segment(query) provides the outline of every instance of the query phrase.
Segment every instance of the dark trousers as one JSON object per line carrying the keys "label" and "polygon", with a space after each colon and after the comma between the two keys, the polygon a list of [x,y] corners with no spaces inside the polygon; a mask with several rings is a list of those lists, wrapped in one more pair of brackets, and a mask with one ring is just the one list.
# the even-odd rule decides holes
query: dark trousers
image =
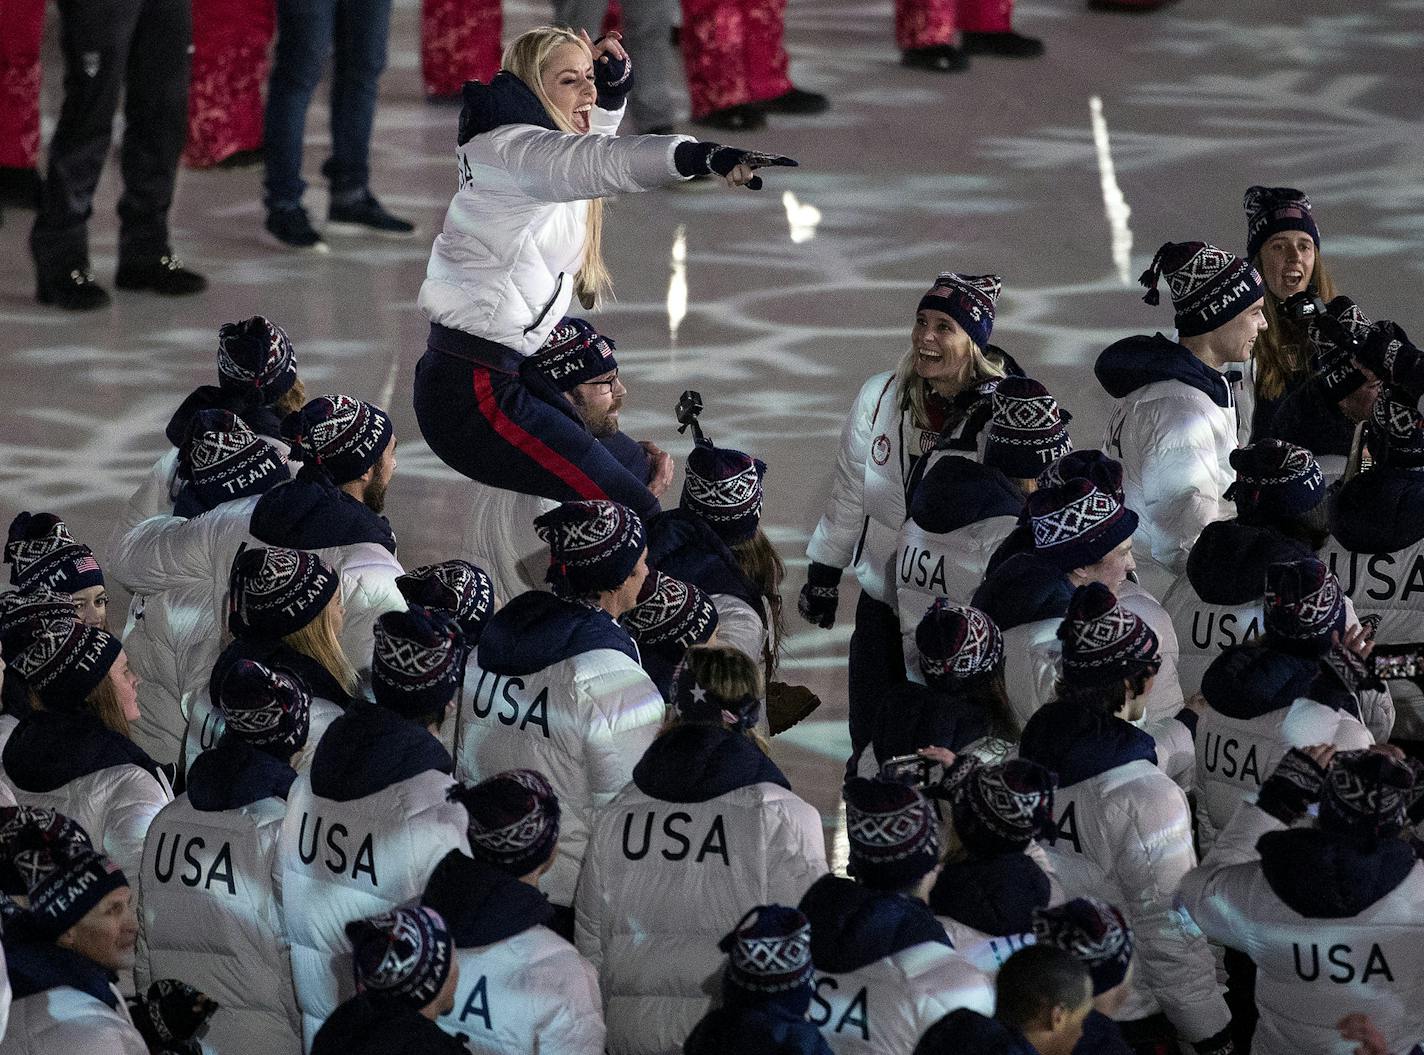
{"label": "dark trousers", "polygon": [[1225,998],[1232,1017],[1232,1034],[1237,1053],[1250,1052],[1252,1038],[1259,1019],[1259,1014],[1255,1001],[1256,966],[1248,955],[1227,947],[1224,951],[1224,964],[1227,975],[1227,987]]}
{"label": "dark trousers", "polygon": [[905,681],[906,675],[898,614],[894,609],[862,592],[856,610],[854,630],[849,644],[848,679],[849,726],[854,757],[870,743],[877,709],[888,687]]}
{"label": "dark trousers", "polygon": [[126,123],[120,158],[124,189],[118,204],[120,264],[152,262],[169,252],[167,216],[172,202],[178,162],[186,137],[191,34],[190,0],[58,0],[64,68],[64,98],[49,152],[48,169],[30,242],[38,269],[53,272],[88,266],[87,222],[91,214],[94,194],[111,144],[113,119],[122,93]]}
{"label": "dark trousers", "polygon": [[363,190],[369,182],[369,151],[380,78],[387,61],[391,0],[277,0],[277,35],[265,118],[266,204],[270,207],[299,205],[306,185],[301,176],[304,131],[308,109],[329,57],[333,60],[330,88],[331,156],[322,168],[334,194]]}
{"label": "dark trousers", "polygon": [[442,327],[432,327],[431,345],[416,367],[414,405],[421,433],[434,453],[453,469],[470,478],[495,487],[557,500],[608,499],[628,506],[645,519],[659,511],[658,501],[615,455],[589,433],[562,396],[530,372],[519,373],[520,356],[504,347]]}

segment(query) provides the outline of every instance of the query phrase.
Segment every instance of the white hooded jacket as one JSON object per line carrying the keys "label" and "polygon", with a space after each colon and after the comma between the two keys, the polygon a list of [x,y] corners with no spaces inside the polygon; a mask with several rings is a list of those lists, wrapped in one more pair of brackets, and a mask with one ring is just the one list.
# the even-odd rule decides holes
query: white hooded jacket
{"label": "white hooded jacket", "polygon": [[[189,777],[194,784],[156,817],[146,838],[142,871],[138,878],[141,939],[135,974],[140,992],[154,979],[179,978],[215,999],[220,1006],[207,1028],[204,1040],[219,1052],[259,1051],[276,1055],[301,1055],[301,1023],[296,1003],[288,941],[274,871],[278,839],[287,806],[278,793],[293,771],[270,756],[261,756],[255,769],[237,773],[221,767],[209,777],[199,765]],[[191,799],[193,793],[207,806],[242,802],[229,808],[197,809]],[[238,745],[237,752],[259,753]]]}
{"label": "white hooded jacket", "polygon": [[1120,719],[1098,716],[1082,706],[1056,702],[1039,711],[1024,731],[1020,754],[1060,775],[1054,805],[1057,841],[1045,847],[1066,897],[1093,896],[1121,908],[1137,938],[1137,968],[1130,997],[1115,1018],[1134,1021],[1162,1010],[1187,1041],[1195,1042],[1214,1036],[1227,1026],[1230,1016],[1216,983],[1214,962],[1206,942],[1173,908],[1178,881],[1195,865],[1190,814],[1184,792],[1154,765],[1152,739]]}
{"label": "white hooded jacket", "polygon": [[1386,1040],[1388,1052],[1406,1052],[1424,1039],[1424,866],[1407,843],[1386,839],[1370,850],[1353,849],[1318,829],[1290,829],[1252,804],[1240,808],[1202,864],[1182,879],[1180,895],[1187,910],[1208,937],[1244,952],[1256,965],[1255,1000],[1260,1015],[1251,1050],[1258,1055],[1273,1055],[1354,1050],[1340,1040],[1336,1023],[1348,1013],[1366,1013]]}
{"label": "white hooded jacket", "polygon": [[465,808],[446,799],[453,780],[448,772],[449,756],[429,732],[377,705],[358,700],[329,728],[308,774],[298,777],[290,792],[277,852],[283,903],[291,946],[292,967],[306,1047],[334,1008],[355,994],[346,922],[385,912],[420,895],[437,863],[453,848],[468,852]]}
{"label": "white hooded jacket", "polygon": [[122,999],[117,1000],[117,1008],[78,988],[62,985],[13,1000],[6,1030],[0,1041],[0,1055],[148,1055],[147,1045],[133,1024]]}
{"label": "white hooded jacket", "polygon": [[456,775],[464,782],[478,782],[510,769],[527,768],[543,773],[559,797],[562,811],[561,832],[555,864],[540,885],[556,905],[571,906],[596,808],[606,805],[631,778],[634,765],[654,739],[666,709],[659,691],[638,663],[632,639],[606,613],[535,590],[515,598],[492,617],[483,632],[473,666],[467,669],[456,740]]}
{"label": "white hooded jacket", "polygon": [[535,352],[567,311],[584,255],[589,199],[654,189],[680,179],[673,160],[674,151],[688,136],[615,136],[623,112],[592,108],[588,135],[551,130],[544,107],[522,83],[507,74],[484,89],[487,112],[472,136],[455,150],[459,187],[446,212],[442,231],[436,238],[417,304],[431,322],[491,340],[527,356]]}
{"label": "white hooded jacket", "polygon": [[585,856],[576,905],[577,947],[598,968],[606,1011],[609,1051],[616,1055],[650,1055],[678,1051],[718,991],[725,958],[716,945],[750,907],[769,903],[794,904],[827,868],[820,813],[793,793],[779,770],[748,737],[718,726],[687,723],[675,726],[657,740],[636,767],[633,782],[600,812]]}

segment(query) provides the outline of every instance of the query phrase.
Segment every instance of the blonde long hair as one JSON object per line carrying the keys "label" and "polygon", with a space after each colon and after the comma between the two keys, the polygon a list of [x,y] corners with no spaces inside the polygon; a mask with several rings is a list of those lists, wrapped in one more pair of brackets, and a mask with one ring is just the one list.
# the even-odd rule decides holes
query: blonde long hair
{"label": "blonde long hair", "polygon": [[[84,701],[84,709],[99,719],[102,724],[112,731],[131,739],[131,725],[123,710],[114,681],[113,667],[90,692]],[[29,702],[32,709],[42,711],[50,710],[32,688],[29,692]]]}
{"label": "blonde long hair", "polygon": [[[562,45],[571,44],[579,46],[592,62],[592,55],[586,44],[569,28],[542,26],[523,33],[505,48],[501,62],[502,68],[520,79],[540,100],[553,123],[562,131],[576,132],[561,112],[552,104],[543,87],[542,75],[554,50]],[[603,296],[612,296],[612,279],[603,258],[602,239],[604,220],[604,202],[602,198],[592,198],[588,203],[584,252],[580,268],[575,278],[575,292],[584,309],[592,310]]]}
{"label": "blonde long hair", "polygon": [[[1310,372],[1310,350],[1306,328],[1283,315],[1280,310],[1281,301],[1267,286],[1264,290],[1264,312],[1268,327],[1258,338],[1255,348],[1255,386],[1257,394],[1268,399],[1277,399],[1285,394],[1288,383]],[[1318,290],[1322,299],[1328,302],[1336,296],[1336,288],[1318,250],[1309,282]],[[1261,265],[1259,254],[1252,262],[1259,272]]]}
{"label": "blonde long hair", "polygon": [[282,641],[295,651],[307,656],[322,666],[341,686],[349,696],[354,696],[359,686],[359,678],[354,668],[345,655],[336,630],[336,621],[341,601],[338,593],[332,596],[319,615],[302,627],[284,637]]}
{"label": "blonde long hair", "polygon": [[[901,411],[911,409],[913,425],[921,429],[931,428],[927,404],[930,385],[915,373],[916,350],[912,345],[896,368],[895,379],[897,398]],[[1006,370],[1001,364],[989,358],[985,351],[970,340],[970,354],[961,365],[957,382],[960,392],[987,379],[1006,377]]]}

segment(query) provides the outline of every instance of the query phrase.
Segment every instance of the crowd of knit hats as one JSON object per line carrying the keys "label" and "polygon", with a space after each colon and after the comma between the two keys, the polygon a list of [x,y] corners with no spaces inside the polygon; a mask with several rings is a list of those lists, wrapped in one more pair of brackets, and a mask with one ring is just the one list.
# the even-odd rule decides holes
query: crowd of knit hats
{"label": "crowd of knit hats", "polygon": [[[1083,708],[1122,738],[1152,740],[1125,708],[1091,711],[1100,701],[1142,697],[1163,666],[1164,641],[1119,589],[1078,574],[1124,552],[1142,524],[1125,493],[1123,464],[1097,449],[1074,450],[1070,412],[1039,380],[1011,373],[974,389],[982,442],[969,454],[1018,500],[1011,530],[993,560],[1033,560],[1034,575],[1061,585],[1064,605],[1055,612],[1053,706]],[[923,900],[948,860],[1021,858],[1057,845],[1060,773],[1007,750],[921,747],[915,772],[871,756],[873,777],[851,765],[841,790],[846,875],[878,896]],[[345,394],[316,395],[277,423],[297,468],[249,422],[297,382],[296,352],[282,328],[257,317],[222,327],[218,341],[218,381],[194,405],[175,441],[174,513],[190,519],[292,480],[342,486],[368,475],[395,443],[395,426],[383,409]],[[588,499],[562,502],[535,518],[528,530],[548,547],[547,587],[580,614],[639,580],[616,625],[666,702],[665,721],[761,744],[765,691],[721,691],[698,677],[687,651],[712,641],[724,623],[712,590],[644,565],[653,529],[628,505]],[[42,710],[78,712],[108,675],[123,648],[117,636],[77,620],[72,595],[105,585],[98,559],[55,514],[23,512],[13,520],[3,552],[14,590],[0,595],[0,651]],[[351,698],[434,732],[464,700],[466,668],[498,607],[495,580],[477,565],[455,557],[402,573],[394,582],[407,607],[373,620],[368,672]],[[54,942],[130,879],[72,820],[50,810],[0,807],[0,911],[7,933]],[[1288,753],[1259,799],[1261,811],[1317,826],[1362,846],[1403,835],[1424,796],[1424,767],[1382,750],[1340,750],[1323,763],[1297,749]],[[1216,330],[1263,298],[1264,282],[1250,261],[1272,235],[1293,230],[1320,242],[1310,202],[1291,189],[1252,187],[1246,198],[1251,245],[1247,259],[1201,241],[1163,244],[1140,279],[1154,305],[1165,281],[1182,339]],[[460,970],[447,880],[414,902],[343,924],[355,991],[375,1006],[423,1012],[450,994]],[[533,887],[553,865],[562,825],[578,818],[585,840],[590,826],[541,772],[521,767],[441,788],[464,811],[468,859]],[[312,550],[244,543],[226,571],[225,629],[238,643],[274,646],[313,625],[343,590],[343,572]],[[778,1009],[803,1021],[816,995],[813,911],[772,903],[749,905],[721,939],[721,1006]],[[906,632],[914,653],[903,678],[947,710],[1007,694],[1005,670],[1016,658],[988,607],[936,595]],[[243,655],[213,670],[210,689],[225,743],[287,763],[317,738],[314,688],[278,662]],[[1317,663],[1338,653],[1352,615],[1342,583],[1318,556],[1268,560],[1258,584],[1263,645]],[[1016,941],[1061,949],[1086,968],[1096,997],[1129,985],[1138,944],[1128,908],[1084,895],[1034,907]],[[744,547],[761,532],[768,466],[754,455],[710,442],[698,432],[677,504],[724,548]],[[1318,511],[1327,496],[1326,474],[1310,451],[1273,437],[1231,451],[1230,500],[1242,525],[1268,525]],[[564,319],[529,363],[529,380],[538,390],[564,394],[618,371],[614,342],[580,319]],[[947,271],[938,274],[916,310],[945,313],[981,349],[989,346],[1002,279]],[[176,979],[162,979],[134,1008],[134,1023],[165,1050],[200,1033],[214,1003]],[[1399,466],[1424,466],[1424,419],[1410,393],[1386,390],[1374,404],[1368,426]],[[1367,380],[1350,349],[1312,330],[1312,364],[1327,394],[1349,394]],[[1335,312],[1345,330],[1362,342],[1379,333],[1352,303]],[[811,573],[807,588],[835,606],[835,589]]]}

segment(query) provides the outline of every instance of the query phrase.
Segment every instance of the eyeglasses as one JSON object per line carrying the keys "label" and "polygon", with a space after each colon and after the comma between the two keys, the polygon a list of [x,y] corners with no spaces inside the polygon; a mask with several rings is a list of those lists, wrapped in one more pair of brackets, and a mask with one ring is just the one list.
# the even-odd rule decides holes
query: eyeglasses
{"label": "eyeglasses", "polygon": [[611,377],[592,380],[582,382],[583,385],[605,387],[611,392],[620,382],[619,372],[615,370]]}

